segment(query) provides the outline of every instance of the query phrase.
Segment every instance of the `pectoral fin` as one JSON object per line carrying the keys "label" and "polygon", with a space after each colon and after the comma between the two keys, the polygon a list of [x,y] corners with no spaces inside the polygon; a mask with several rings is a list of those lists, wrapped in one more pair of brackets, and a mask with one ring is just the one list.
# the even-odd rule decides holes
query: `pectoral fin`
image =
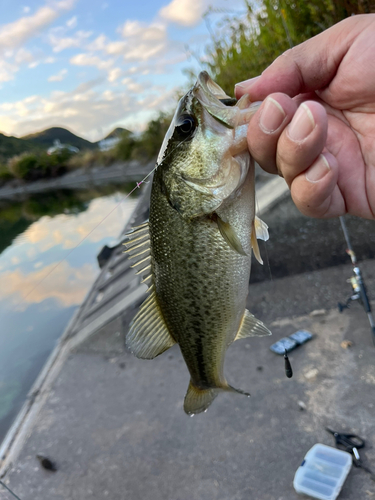
{"label": "pectoral fin", "polygon": [[245,256],[247,255],[242,246],[240,241],[233,228],[229,223],[225,222],[217,215],[217,223],[221,234],[230,247],[235,251],[240,254]]}
{"label": "pectoral fin", "polygon": [[235,340],[256,336],[266,336],[272,334],[264,324],[253,315],[246,309],[242,321],[242,323],[235,338]]}
{"label": "pectoral fin", "polygon": [[152,359],[161,354],[166,350],[173,346],[176,342],[169,332],[161,311],[157,302],[155,291],[153,291],[153,286],[151,286],[151,292],[149,296],[141,306],[133,320],[126,338],[126,345],[136,357],[144,359]]}

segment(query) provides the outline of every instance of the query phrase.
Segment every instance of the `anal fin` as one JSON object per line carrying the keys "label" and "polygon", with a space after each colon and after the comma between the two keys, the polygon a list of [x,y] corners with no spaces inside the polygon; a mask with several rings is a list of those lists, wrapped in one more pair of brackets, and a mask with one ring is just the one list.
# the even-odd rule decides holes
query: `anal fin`
{"label": "anal fin", "polygon": [[246,309],[243,317],[242,322],[235,338],[235,340],[256,336],[266,336],[272,334],[264,324],[253,315]]}
{"label": "anal fin", "polygon": [[136,357],[144,359],[152,359],[161,354],[166,350],[173,346],[176,342],[170,334],[157,301],[155,292],[151,286],[151,293],[141,306],[138,312],[131,323],[129,331],[126,338],[126,345]]}

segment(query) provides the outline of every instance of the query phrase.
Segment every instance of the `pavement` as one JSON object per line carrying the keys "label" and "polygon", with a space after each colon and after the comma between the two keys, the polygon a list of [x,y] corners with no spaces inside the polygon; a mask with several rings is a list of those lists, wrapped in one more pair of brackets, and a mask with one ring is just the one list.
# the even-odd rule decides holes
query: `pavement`
{"label": "pavement", "polygon": [[[344,300],[351,291],[345,281],[350,275],[350,264],[256,283],[250,285],[249,308],[274,331],[272,337],[247,339],[236,342],[229,348],[226,358],[226,375],[231,385],[251,392],[251,398],[233,394],[220,394],[207,413],[188,418],[182,408],[189,377],[177,345],[153,361],[136,360],[124,347],[124,337],[135,308],[105,326],[71,352],[29,431],[29,437],[13,464],[2,479],[21,500],[84,500],[88,499],[137,500],[294,500],[301,498],[292,488],[293,477],[305,454],[316,442],[334,446],[333,437],[324,430],[326,426],[336,430],[356,433],[367,441],[362,456],[365,463],[375,471],[375,352],[366,315],[358,303],[340,315],[335,306],[337,300]],[[311,331],[315,338],[290,354],[294,375],[291,380],[284,376],[284,360],[269,350],[271,343],[301,328]],[[375,484],[364,470],[352,468],[338,499],[375,500]],[[369,289],[375,289],[375,268],[373,259],[360,263]],[[57,472],[48,472],[40,467],[35,454],[46,455],[57,463]],[[0,486],[0,500],[10,500],[14,498]],[[342,348],[344,339],[352,342],[351,348]]]}

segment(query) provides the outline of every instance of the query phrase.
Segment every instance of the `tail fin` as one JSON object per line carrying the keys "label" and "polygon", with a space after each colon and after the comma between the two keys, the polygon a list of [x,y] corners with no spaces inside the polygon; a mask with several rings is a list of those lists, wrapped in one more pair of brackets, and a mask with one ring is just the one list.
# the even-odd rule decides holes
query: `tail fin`
{"label": "tail fin", "polygon": [[218,394],[223,391],[229,392],[233,392],[243,394],[249,397],[250,394],[238,389],[236,389],[228,385],[221,387],[217,387],[206,389],[201,389],[197,387],[190,381],[186,396],[184,402],[184,412],[191,416],[195,414],[203,412],[210,406]]}

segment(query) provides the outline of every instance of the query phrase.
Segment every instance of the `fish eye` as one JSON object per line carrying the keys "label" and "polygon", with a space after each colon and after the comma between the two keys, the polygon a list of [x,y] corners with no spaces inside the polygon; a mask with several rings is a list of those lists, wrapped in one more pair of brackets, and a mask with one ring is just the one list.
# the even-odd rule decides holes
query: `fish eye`
{"label": "fish eye", "polygon": [[180,116],[178,120],[176,125],[175,130],[179,139],[183,139],[185,140],[191,138],[192,138],[194,132],[196,128],[196,123],[194,117],[190,115],[185,114]]}

